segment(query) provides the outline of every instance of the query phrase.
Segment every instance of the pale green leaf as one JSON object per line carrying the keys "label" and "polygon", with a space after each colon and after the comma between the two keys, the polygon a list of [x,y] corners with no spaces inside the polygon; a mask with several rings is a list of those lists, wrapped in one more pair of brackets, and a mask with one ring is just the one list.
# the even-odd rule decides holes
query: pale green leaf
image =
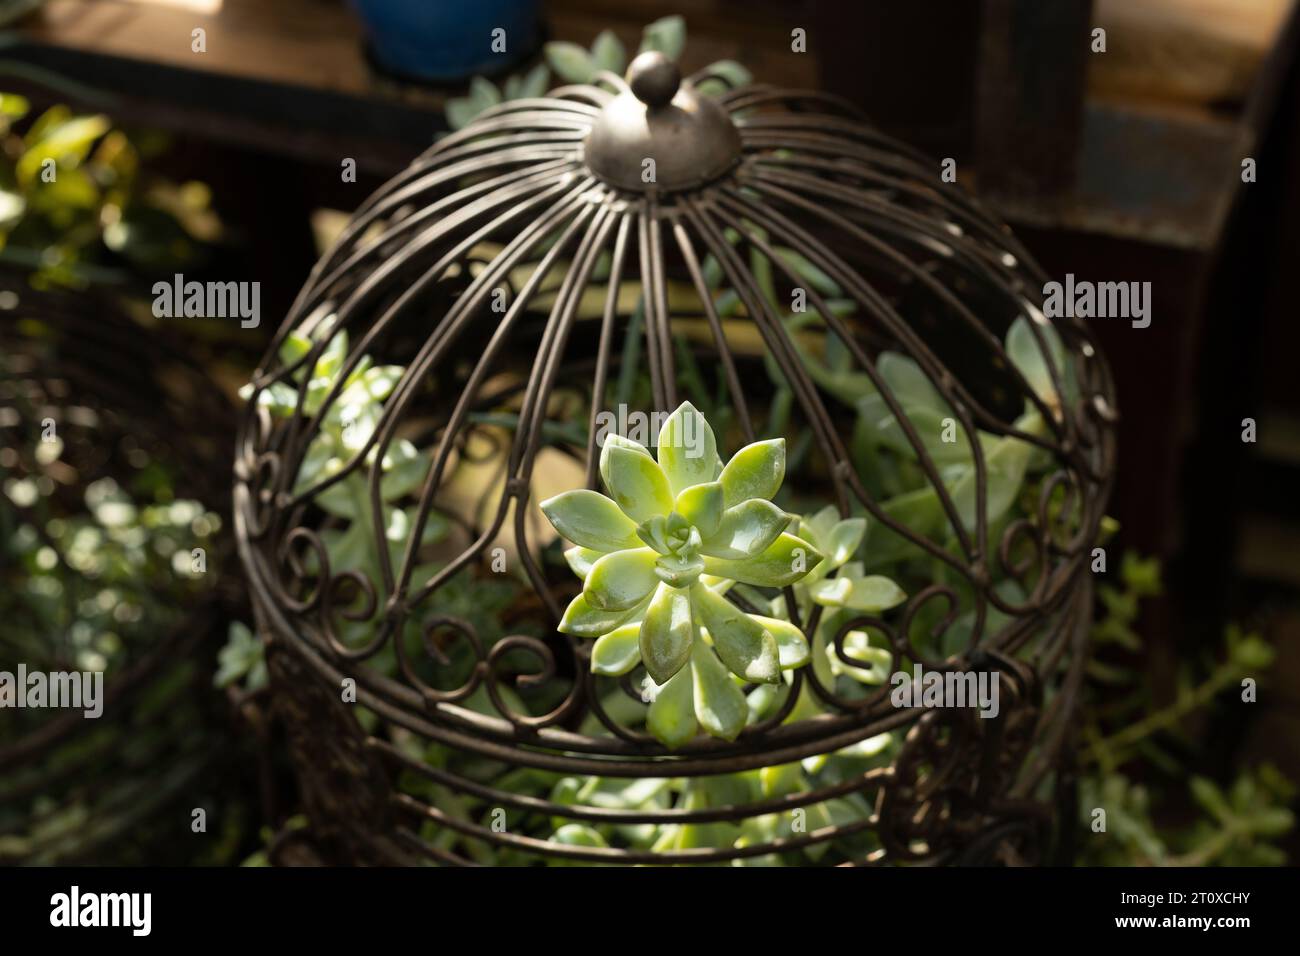
{"label": "pale green leaf", "polygon": [[600,551],[576,546],[565,551],[564,555],[567,563],[578,577],[585,580],[592,566],[605,553]]}
{"label": "pale green leaf", "polygon": [[558,628],[560,632],[582,637],[598,637],[613,630],[632,619],[645,609],[641,606],[621,611],[609,611],[591,607],[581,593],[568,605]]}
{"label": "pale green leaf", "polygon": [[608,676],[621,676],[635,668],[642,658],[639,645],[641,625],[636,623],[629,623],[621,626],[599,638],[592,647],[591,668],[594,673]]}
{"label": "pale green leaf", "polygon": [[752,82],[752,73],[746,68],[734,60],[721,60],[710,64],[706,69],[708,73],[716,74],[705,79],[696,87],[700,92],[707,95],[717,95],[730,89],[736,89]]}
{"label": "pale green leaf", "polygon": [[678,495],[686,488],[713,481],[717,450],[715,437],[706,419],[688,402],[683,402],[666,420],[660,430],[658,438],[658,461],[668,479],[672,495]]}
{"label": "pale green leaf", "polygon": [[694,710],[698,721],[710,735],[728,740],[735,740],[748,721],[748,709],[744,695],[711,650],[701,642],[697,642],[691,656],[691,669],[694,679]]}
{"label": "pale green leaf", "polygon": [[550,77],[548,67],[544,62],[536,66],[527,73],[521,82],[517,98],[522,99],[538,98],[545,95]]}
{"label": "pale green leaf", "polygon": [[641,656],[648,673],[657,684],[664,684],[680,670],[689,658],[695,635],[691,596],[686,590],[660,584],[650,602],[641,626],[639,637]]}
{"label": "pale green leaf", "polygon": [[676,498],[674,510],[699,531],[702,538],[706,540],[716,532],[722,520],[724,493],[720,482],[707,482],[684,489]]}
{"label": "pale green leaf", "polygon": [[655,21],[645,27],[639,52],[656,51],[663,52],[668,59],[675,61],[679,58],[685,43],[686,30],[684,17],[678,15],[670,15]]}
{"label": "pale green leaf", "polygon": [[444,109],[448,125],[452,130],[459,130],[469,125],[478,114],[479,110],[474,102],[468,97],[462,98],[453,98],[446,101]]}
{"label": "pale green leaf", "polygon": [[1054,367],[1058,377],[1064,382],[1067,370],[1066,353],[1059,335],[1047,320],[1037,324],[1048,350],[1049,354],[1045,357],[1028,319],[1022,315],[1011,324],[1006,336],[1006,346],[1009,359],[1024,377],[1030,386],[1043,401],[1050,405],[1058,403],[1057,396],[1048,362]]}
{"label": "pale green leaf", "polygon": [[593,80],[596,70],[596,65],[590,53],[578,44],[566,41],[553,41],[545,44],[544,51],[546,61],[554,72],[564,80],[570,83],[586,84]]}
{"label": "pale green leaf", "polygon": [[635,524],[610,498],[588,489],[579,489],[562,493],[541,503],[540,508],[561,536],[582,547],[607,553],[640,546]]}
{"label": "pale green leaf", "polygon": [[810,649],[806,638],[801,630],[788,621],[784,620],[756,615],[750,616],[773,635],[777,643],[781,670],[787,670],[803,666],[810,661]]}
{"label": "pale green leaf", "polygon": [[656,516],[671,513],[674,501],[668,480],[661,467],[649,456],[607,441],[602,451],[600,471],[613,499],[626,515],[639,524]]}
{"label": "pale green leaf", "polygon": [[758,620],[742,611],[724,597],[700,584],[691,589],[691,599],[699,620],[708,630],[718,655],[731,671],[745,680],[762,683],[773,683],[779,680],[781,669],[779,651],[776,639]]}
{"label": "pale green leaf", "polygon": [[591,57],[597,70],[605,70],[618,74],[622,73],[626,65],[626,51],[620,39],[611,31],[607,29],[598,34],[591,48]]}
{"label": "pale green leaf", "polygon": [[824,543],[828,548],[827,563],[837,567],[849,560],[857,550],[866,534],[867,522],[865,518],[857,517],[839,521],[832,529],[828,538]]}
{"label": "pale green leaf", "polygon": [[798,581],[821,561],[823,556],[807,542],[789,533],[782,533],[770,547],[757,556],[741,560],[704,557],[705,573],[761,587],[783,587]]}
{"label": "pale green leaf", "polygon": [[779,438],[753,443],[744,447],[725,465],[718,480],[722,485],[724,493],[724,507],[731,507],[753,498],[772,499],[780,489],[785,474],[785,438]]}
{"label": "pale green leaf", "polygon": [[882,352],[877,359],[876,367],[879,374],[900,406],[926,408],[943,412],[948,407],[933,384],[915,360],[907,356],[892,352]]}
{"label": "pale green leaf", "polygon": [[665,685],[660,687],[647,712],[646,725],[648,731],[665,746],[674,748],[692,739],[698,731],[698,724],[695,713],[692,667],[680,667],[677,672]]}
{"label": "pale green leaf", "polygon": [[657,554],[651,549],[645,547],[616,551],[605,555],[594,563],[584,581],[583,593],[591,607],[601,610],[616,611],[629,609],[642,602],[660,584],[656,569]]}
{"label": "pale green leaf", "polygon": [[790,523],[792,517],[765,499],[751,499],[724,511],[718,530],[703,542],[702,553],[715,557],[738,560],[755,557],[771,546]]}
{"label": "pale green leaf", "polygon": [[892,608],[904,602],[908,595],[890,578],[878,575],[854,578],[851,592],[845,605],[854,610],[876,613]]}

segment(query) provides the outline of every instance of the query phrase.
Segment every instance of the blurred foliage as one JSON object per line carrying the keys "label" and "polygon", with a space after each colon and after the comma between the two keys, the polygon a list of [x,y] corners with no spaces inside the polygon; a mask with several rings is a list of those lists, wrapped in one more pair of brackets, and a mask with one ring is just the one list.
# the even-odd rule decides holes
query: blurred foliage
{"label": "blurred foliage", "polygon": [[29,101],[17,94],[0,93],[0,261],[30,273],[35,288],[82,287],[92,283],[122,284],[134,277],[152,278],[203,265],[206,244],[219,238],[221,226],[211,207],[210,190],[200,182],[175,184],[149,172],[146,164],[165,150],[166,140],[158,134],[127,135],[102,114],[80,115],[59,104],[31,118]]}
{"label": "blurred foliage", "polygon": [[0,669],[12,671],[19,661],[31,671],[102,672],[102,694],[117,694],[98,719],[66,722],[67,711],[45,708],[9,711],[0,723],[0,748],[16,744],[21,755],[0,772],[0,861],[42,864],[77,862],[132,864],[190,861],[193,853],[213,862],[229,862],[235,817],[222,813],[220,831],[189,845],[175,842],[176,819],[195,805],[236,813],[224,794],[194,794],[214,756],[201,696],[194,693],[205,681],[195,661],[181,652],[202,634],[216,569],[206,567],[221,530],[220,517],[196,501],[181,497],[170,463],[149,452],[138,422],[127,424],[93,405],[72,378],[20,375],[27,353],[0,351],[0,481]]}
{"label": "blurred foliage", "polygon": [[[446,105],[447,120],[452,130],[460,130],[485,111],[504,102],[543,96],[547,92],[553,71],[558,79],[571,84],[609,84],[598,75],[603,72],[622,75],[629,58],[622,42],[613,31],[605,30],[598,34],[590,50],[569,41],[555,41],[545,44],[544,61],[524,74],[509,76],[500,88],[485,77],[473,77],[467,96],[449,100]],[[659,51],[672,60],[677,61],[686,43],[685,21],[681,16],[673,15],[659,19],[644,28],[638,52]],[[719,61],[706,69],[717,76],[705,79],[700,85],[701,93],[714,94],[749,83],[752,78],[748,70],[735,61]]]}
{"label": "blurred foliage", "polygon": [[[1240,769],[1226,793],[1216,782],[1192,772],[1198,749],[1186,727],[1193,722],[1209,720],[1236,695],[1239,705],[1245,679],[1260,681],[1274,660],[1274,650],[1260,637],[1232,626],[1227,629],[1220,655],[1212,660],[1182,662],[1174,701],[1157,707],[1136,655],[1144,647],[1134,628],[1140,614],[1142,600],[1162,593],[1159,561],[1126,553],[1121,560],[1118,585],[1100,584],[1097,596],[1103,612],[1092,627],[1093,654],[1088,663],[1089,695],[1083,709],[1083,772],[1080,782],[1080,820],[1083,831],[1078,862],[1085,865],[1126,866],[1286,865],[1287,856],[1274,842],[1292,830],[1295,816],[1287,806],[1296,796],[1295,787],[1269,763]],[[1095,831],[1097,809],[1105,810],[1105,831]],[[1181,803],[1191,815],[1190,823],[1177,814]]]}

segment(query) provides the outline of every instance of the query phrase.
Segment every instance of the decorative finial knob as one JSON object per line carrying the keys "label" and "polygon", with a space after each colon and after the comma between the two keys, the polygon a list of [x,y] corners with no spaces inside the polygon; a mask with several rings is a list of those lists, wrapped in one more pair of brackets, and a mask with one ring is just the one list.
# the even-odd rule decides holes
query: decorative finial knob
{"label": "decorative finial knob", "polygon": [[649,107],[655,109],[668,105],[677,93],[681,80],[681,75],[677,65],[661,52],[647,51],[634,58],[627,69],[625,78],[634,95]]}

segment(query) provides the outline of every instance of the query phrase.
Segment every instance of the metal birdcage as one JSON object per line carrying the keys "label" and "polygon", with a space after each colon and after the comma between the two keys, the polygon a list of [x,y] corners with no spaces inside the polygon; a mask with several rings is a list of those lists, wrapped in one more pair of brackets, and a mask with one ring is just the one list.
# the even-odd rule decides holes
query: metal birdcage
{"label": "metal birdcage", "polygon": [[223,491],[216,466],[233,426],[231,403],[213,395],[200,369],[132,322],[108,299],[89,292],[74,296],[6,283],[0,323],[0,525],[3,529],[3,619],[0,623],[0,671],[52,674],[101,673],[98,714],[88,720],[84,707],[7,709],[0,746],[0,860],[10,863],[138,863],[172,856],[199,794],[210,795],[213,769],[226,750],[213,746],[212,730],[225,720],[221,698],[212,687],[212,666],[234,579],[221,580]]}
{"label": "metal birdcage", "polygon": [[[1032,862],[1047,853],[1090,615],[1089,563],[1114,469],[1113,385],[1089,332],[1076,320],[1046,320],[1037,304],[1045,277],[1006,228],[942,174],[940,165],[870,128],[847,104],[825,94],[752,86],[706,93],[721,77],[681,75],[661,54],[644,54],[621,76],[500,105],[438,143],[362,204],[301,292],[252,383],[237,452],[234,520],[313,830],[340,860],[396,862]],[[899,607],[870,613],[806,603],[790,590],[730,595],[737,608],[783,599],[793,622],[838,668],[800,667],[762,701],[748,684],[749,724],[733,741],[702,735],[670,748],[645,730],[646,682],[591,672],[591,640],[556,631],[578,586],[537,506],[539,499],[574,486],[598,489],[603,434],[674,409],[686,397],[714,424],[722,457],[761,438],[787,437],[786,509],[866,518],[859,571],[885,570],[908,597]],[[897,706],[890,675],[918,667],[941,674],[997,673],[1002,697],[996,717],[956,707]]]}

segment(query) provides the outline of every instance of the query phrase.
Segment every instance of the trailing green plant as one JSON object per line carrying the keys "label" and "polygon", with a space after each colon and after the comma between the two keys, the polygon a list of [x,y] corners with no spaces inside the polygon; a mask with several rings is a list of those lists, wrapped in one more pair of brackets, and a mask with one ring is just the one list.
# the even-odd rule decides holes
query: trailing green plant
{"label": "trailing green plant", "polygon": [[[1144,599],[1161,593],[1159,561],[1127,553],[1122,557],[1118,585],[1100,584],[1097,593],[1103,612],[1090,631],[1094,650],[1088,664],[1090,698],[1085,702],[1080,788],[1080,863],[1092,865],[1193,866],[1220,865],[1284,865],[1287,856],[1274,842],[1294,828],[1294,814],[1285,806],[1295,798],[1295,788],[1275,767],[1265,764],[1240,769],[1226,793],[1216,782],[1193,772],[1195,745],[1184,728],[1195,719],[1207,720],[1244,678],[1259,679],[1270,667],[1275,653],[1263,639],[1232,625],[1227,629],[1220,657],[1198,668],[1190,661],[1180,670],[1174,701],[1157,707],[1139,667],[1133,661],[1143,645],[1134,628]],[[1158,811],[1169,811],[1177,805],[1194,811],[1192,821],[1161,824]],[[1105,829],[1099,831],[1098,809],[1104,811]]]}

